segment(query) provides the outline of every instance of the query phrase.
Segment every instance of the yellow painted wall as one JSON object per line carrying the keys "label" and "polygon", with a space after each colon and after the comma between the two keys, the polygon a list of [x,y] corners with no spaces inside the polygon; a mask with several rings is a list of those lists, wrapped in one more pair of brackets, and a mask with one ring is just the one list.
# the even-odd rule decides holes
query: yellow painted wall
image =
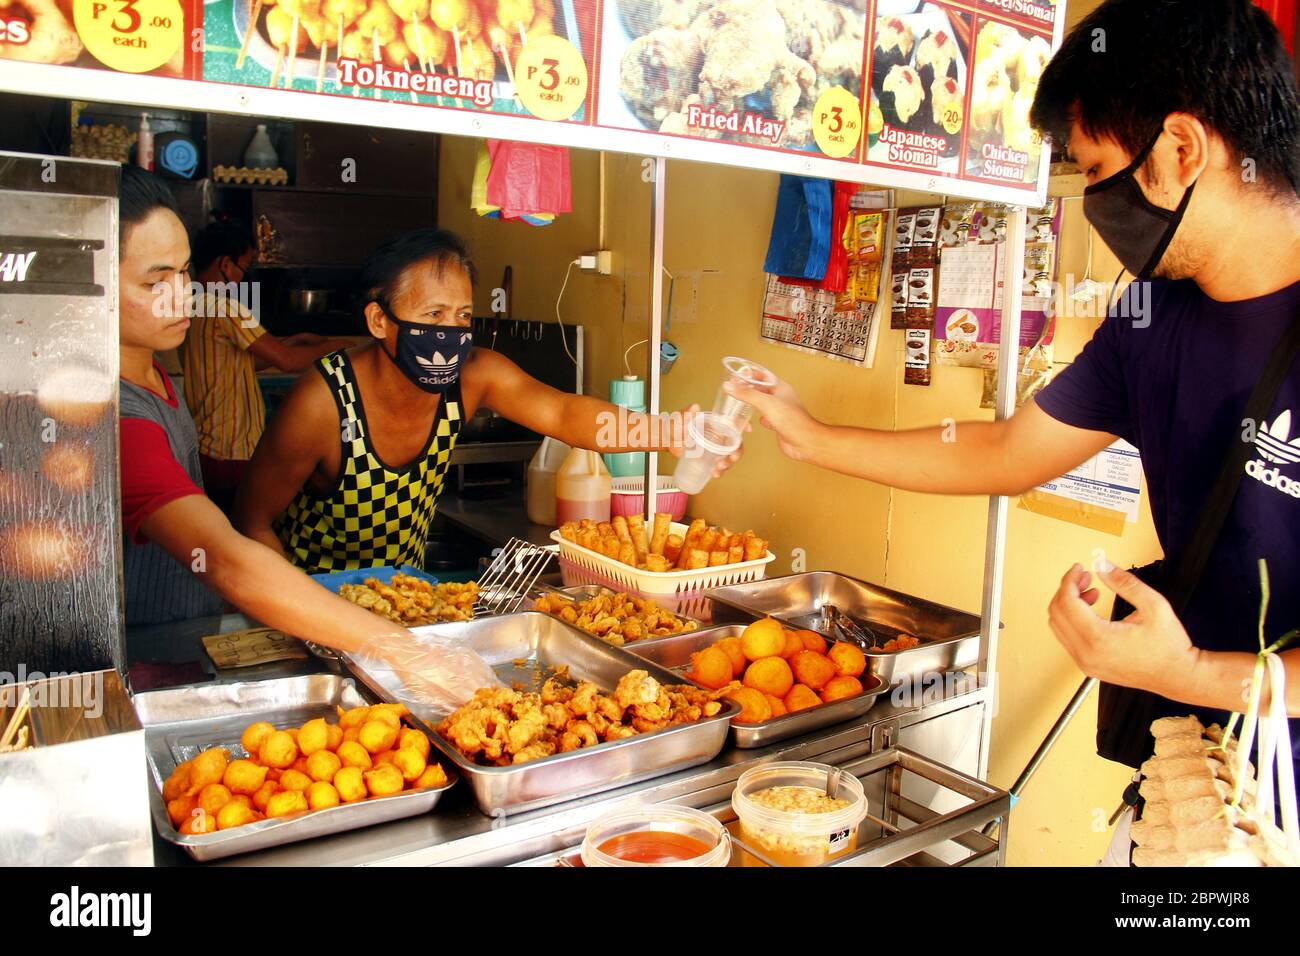
{"label": "yellow painted wall", "polygon": [[[866,370],[764,342],[758,336],[764,261],[778,179],[774,174],[673,161],[668,166],[665,265],[677,277],[669,336],[683,355],[663,383],[665,409],[711,403],[723,355],[741,354],[769,366],[797,387],[813,414],[836,423],[891,429],[992,417],[979,409],[981,378],[979,371],[938,366],[932,388],[902,385],[902,332],[882,330],[874,368]],[[987,500],[900,493],[791,462],[780,454],[771,435],[761,430],[748,438],[744,460],[723,480],[713,483],[692,502],[692,512],[731,527],[753,527],[769,537],[778,559],[770,573],[787,573],[794,548],[806,551],[808,568],[832,569],[976,612],[980,606]],[[1099,546],[1118,564],[1144,563],[1159,554],[1144,494],[1142,518],[1118,539],[1011,507],[996,713],[989,767],[992,782],[1010,787],[1083,678],[1046,626],[1046,607],[1064,572],[1074,561],[1086,562]],[[566,261],[600,245],[600,160],[596,154],[572,152],[575,211],[547,229],[477,219],[467,209],[475,143],[447,138],[442,152],[441,224],[465,233],[482,268],[481,310],[505,263],[515,264],[516,316],[552,320]],[[1085,705],[1027,789],[1011,818],[1009,860],[1020,865],[1091,865],[1102,855],[1109,837],[1104,822],[1116,805],[1129,772],[1094,754],[1095,696]],[[651,185],[643,180],[641,159],[609,155],[605,163],[604,244],[616,253],[615,277],[573,276],[565,296],[563,315],[589,330],[587,390],[604,395],[609,378],[621,373],[621,351],[646,335]],[[1076,201],[1067,203],[1059,272],[1082,278],[1087,257],[1087,229]],[[1061,317],[1056,358],[1068,362],[1091,335],[1097,320]],[[1092,276],[1110,282],[1119,266],[1097,242]],[[644,352],[636,351],[633,369],[643,371]],[[1072,12],[1072,21],[1095,4],[1088,2]]]}

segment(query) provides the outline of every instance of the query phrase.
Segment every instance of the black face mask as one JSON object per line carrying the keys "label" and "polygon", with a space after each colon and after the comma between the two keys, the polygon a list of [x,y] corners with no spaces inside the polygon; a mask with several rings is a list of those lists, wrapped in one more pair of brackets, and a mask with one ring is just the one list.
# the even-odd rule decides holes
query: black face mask
{"label": "black face mask", "polygon": [[380,340],[380,348],[412,384],[429,393],[440,394],[452,387],[459,379],[461,369],[473,346],[473,336],[470,328],[453,325],[433,325],[411,322],[397,318],[382,301],[375,300],[385,315],[398,328],[396,354],[389,353],[384,341]]}
{"label": "black face mask", "polygon": [[1196,182],[1189,185],[1179,206],[1174,211],[1160,208],[1149,201],[1135,177],[1162,134],[1163,129],[1127,168],[1087,188],[1083,205],[1085,217],[1128,271],[1138,279],[1148,279],[1155,271],[1173,239],[1190,202]]}

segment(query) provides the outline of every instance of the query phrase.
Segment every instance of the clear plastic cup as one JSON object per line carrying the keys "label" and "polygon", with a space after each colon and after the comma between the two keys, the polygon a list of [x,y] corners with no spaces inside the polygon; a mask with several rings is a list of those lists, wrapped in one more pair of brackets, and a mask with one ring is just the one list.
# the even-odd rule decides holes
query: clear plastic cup
{"label": "clear plastic cup", "polygon": [[767,391],[777,383],[777,378],[770,370],[746,359],[734,356],[729,356],[723,359],[724,374],[723,383],[718,387],[712,412],[728,419],[742,432],[753,415],[753,407],[727,393],[724,386],[730,382],[735,384]]}
{"label": "clear plastic cup", "polygon": [[731,857],[731,842],[725,827],[711,815],[695,809],[672,805],[640,804],[614,811],[599,818],[589,826],[581,851],[582,863],[588,867],[727,867]]}
{"label": "clear plastic cup", "polygon": [[[824,812],[779,809],[759,802],[755,795],[779,788],[798,788],[808,800],[824,797],[829,766],[810,762],[776,762],[760,765],[742,774],[733,793],[732,804],[739,820],[741,839],[780,866],[818,866],[856,849],[858,829],[867,812],[867,800],[860,780],[850,773],[839,772],[834,797],[848,802],[844,807]],[[742,850],[742,864],[749,866],[764,865]],[[778,795],[792,801],[797,798],[785,790]]]}
{"label": "clear plastic cup", "polygon": [[686,452],[679,461],[673,475],[673,484],[681,491],[689,495],[697,494],[706,486],[719,462],[731,455],[741,445],[741,431],[730,419],[715,413],[701,413],[691,418],[686,430]]}

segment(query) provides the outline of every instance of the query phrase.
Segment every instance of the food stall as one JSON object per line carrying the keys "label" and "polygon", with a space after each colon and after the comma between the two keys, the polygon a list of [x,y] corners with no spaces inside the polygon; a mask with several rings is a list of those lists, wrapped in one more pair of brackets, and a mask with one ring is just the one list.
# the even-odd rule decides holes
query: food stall
{"label": "food stall", "polygon": [[[970,614],[824,570],[767,579],[771,552],[723,529],[675,523],[659,532],[655,454],[646,455],[640,551],[665,559],[659,570],[620,560],[577,527],[548,534],[561,576],[522,581],[488,568],[472,620],[429,626],[430,640],[468,645],[488,659],[504,682],[569,710],[586,683],[620,703],[612,734],[509,766],[485,766],[450,722],[405,708],[399,681],[368,661],[324,655],[222,672],[209,684],[134,693],[131,732],[147,753],[155,862],[224,860],[237,865],[572,863],[590,824],[629,801],[701,809],[730,829],[739,857],[760,866],[779,862],[741,836],[750,807],[742,775],[789,762],[832,766],[825,794],[852,794],[866,808],[820,863],[836,865],[1003,863],[1011,798],[983,781],[987,770],[1008,500],[990,498],[980,613]],[[1008,204],[1001,238],[1006,262],[1024,262],[1029,208],[1044,205],[1049,155],[1026,124],[1034,82],[1064,31],[1064,5],[1049,0],[900,3],[873,6],[822,0],[801,37],[792,25],[798,4],[687,3],[691,16],[671,5],[591,0],[440,0],[424,5],[142,0],[126,14],[105,5],[49,2],[45,15],[65,25],[58,49],[6,45],[0,64],[0,88],[75,99],[536,143],[645,156],[652,234],[649,275],[663,276],[669,158]],[[343,737],[348,714],[396,715],[400,732],[421,735],[425,766],[368,799],[207,832],[181,831],[166,798],[201,766],[204,751],[226,746],[250,775],[296,773],[306,729]],[[824,693],[804,710],[754,719],[735,698],[704,693],[700,659],[718,643],[783,642],[802,633],[813,642],[788,655],[857,685],[841,699]],[[611,643],[565,619],[565,607],[612,597],[592,585],[660,600],[681,618],[675,632]],[[1001,289],[995,413],[1006,418],[1015,408],[1024,269],[1012,267]],[[103,350],[92,367],[115,384],[115,220],[98,232]],[[659,414],[666,289],[650,282],[646,410]],[[94,617],[99,649],[76,667],[123,670],[118,609]],[[665,537],[686,550],[695,533],[732,539],[694,568],[666,556]],[[646,716],[658,702],[622,685],[632,672],[676,693],[670,718]],[[265,721],[272,736],[294,729],[292,758],[267,757],[265,736],[246,736]],[[871,308],[850,309],[851,338],[883,319],[884,299],[871,294]],[[905,277],[923,304],[933,293],[924,256]],[[39,178],[39,159],[13,159],[16,193]],[[929,331],[919,328],[910,365],[929,371]],[[839,670],[830,652],[842,644],[859,647],[861,665]],[[742,661],[785,660],[778,647],[745,651]],[[117,513],[112,483],[94,493],[99,508]],[[377,759],[404,749],[377,740],[369,755]],[[892,276],[879,259],[872,274],[882,292]],[[934,309],[919,305],[912,324],[933,325]],[[36,759],[58,760],[58,748],[37,741]],[[111,579],[115,554],[110,541],[98,553]],[[873,206],[891,222],[905,217],[887,201]],[[50,595],[35,586],[22,596],[38,608]],[[580,681],[577,691],[549,683],[566,675]],[[44,380],[11,389],[40,395]],[[231,619],[221,629],[236,632],[251,623]],[[0,333],[17,334],[6,311]],[[442,777],[419,784],[437,765]]]}

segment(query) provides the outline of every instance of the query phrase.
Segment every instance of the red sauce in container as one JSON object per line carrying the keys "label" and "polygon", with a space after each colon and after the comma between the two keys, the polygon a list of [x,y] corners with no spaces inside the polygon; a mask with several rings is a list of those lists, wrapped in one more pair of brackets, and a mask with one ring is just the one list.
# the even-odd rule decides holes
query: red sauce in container
{"label": "red sauce in container", "polygon": [[709,853],[714,848],[701,841],[679,833],[664,831],[645,830],[632,832],[612,837],[598,846],[600,852],[626,862],[651,865],[663,865],[687,861]]}

